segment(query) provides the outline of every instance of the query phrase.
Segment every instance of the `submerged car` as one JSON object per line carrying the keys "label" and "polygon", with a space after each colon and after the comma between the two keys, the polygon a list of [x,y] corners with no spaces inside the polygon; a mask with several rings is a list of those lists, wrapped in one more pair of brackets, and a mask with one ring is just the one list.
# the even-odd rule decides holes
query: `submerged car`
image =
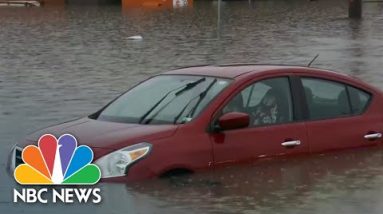
{"label": "submerged car", "polygon": [[309,67],[262,65],[223,65],[221,66],[199,66],[178,69],[154,76],[137,85],[95,113],[84,118],[43,129],[28,136],[13,149],[9,165],[12,170],[22,162],[20,149],[30,144],[36,144],[40,136],[49,132],[57,137],[66,133],[74,135],[80,144],[89,145],[93,150],[95,163],[100,167],[103,181],[133,181],[156,177],[193,172],[235,163],[253,161],[263,158],[319,153],[336,150],[380,145],[382,141],[383,121],[383,93],[374,87],[348,75]]}

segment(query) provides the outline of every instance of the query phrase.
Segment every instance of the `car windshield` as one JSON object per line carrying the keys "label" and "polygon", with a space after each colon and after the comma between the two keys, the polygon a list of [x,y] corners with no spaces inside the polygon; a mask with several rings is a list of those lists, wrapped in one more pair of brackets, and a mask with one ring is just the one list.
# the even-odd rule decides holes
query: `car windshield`
{"label": "car windshield", "polygon": [[226,79],[212,77],[185,75],[160,75],[149,79],[138,85],[121,96],[109,105],[99,114],[97,119],[106,121],[130,123],[151,124],[169,124],[186,123],[190,121],[198,115],[216,95],[229,85],[230,80]]}

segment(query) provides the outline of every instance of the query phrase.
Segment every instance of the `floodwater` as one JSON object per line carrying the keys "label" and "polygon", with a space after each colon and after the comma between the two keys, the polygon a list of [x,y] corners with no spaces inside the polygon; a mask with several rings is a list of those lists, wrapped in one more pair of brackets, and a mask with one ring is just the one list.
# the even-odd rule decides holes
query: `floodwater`
{"label": "floodwater", "polygon": [[[5,160],[10,147],[19,139],[34,130],[78,117],[82,117],[99,109],[110,100],[138,82],[153,74],[180,66],[202,64],[241,63],[249,62],[306,65],[316,54],[320,54],[314,66],[338,70],[358,77],[378,87],[383,89],[383,3],[372,2],[364,3],[364,18],[360,20],[347,19],[347,0],[309,1],[305,0],[271,1],[223,1],[217,13],[217,1],[195,1],[190,8],[170,9],[141,8],[137,9],[122,8],[118,6],[47,6],[43,8],[0,8],[0,213],[85,213],[222,213],[364,213],[381,214],[383,210],[383,150],[375,148],[285,159],[265,160],[258,163],[219,169],[173,180],[154,180],[131,184],[101,184],[103,201],[100,205],[84,204],[61,205],[12,204],[12,191],[16,184],[5,172]],[[132,35],[142,35],[144,39],[140,41],[127,40]]]}

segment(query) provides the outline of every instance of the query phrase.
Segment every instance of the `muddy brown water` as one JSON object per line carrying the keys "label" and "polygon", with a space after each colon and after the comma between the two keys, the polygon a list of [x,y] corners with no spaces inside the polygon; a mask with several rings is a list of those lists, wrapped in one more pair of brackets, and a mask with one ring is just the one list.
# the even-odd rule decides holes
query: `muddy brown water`
{"label": "muddy brown water", "polygon": [[[122,9],[118,6],[55,6],[43,8],[0,8],[0,213],[39,213],[43,212],[64,213],[307,213],[366,213],[379,214],[383,212],[383,150],[375,148],[347,151],[329,154],[262,161],[258,163],[228,167],[171,180],[153,180],[131,184],[101,184],[103,201],[100,205],[84,204],[12,204],[12,191],[16,184],[5,172],[5,159],[10,148],[15,142],[33,130],[92,113],[133,85],[153,74],[180,66],[200,64],[244,63],[249,62],[266,63],[307,64],[316,54],[320,54],[314,66],[337,70],[353,75],[383,89],[383,3],[364,3],[364,18],[360,20],[347,19],[347,0],[330,0],[314,1],[296,0],[292,1],[226,1],[221,3],[221,14],[217,13],[217,2],[208,1],[194,2],[193,7],[173,10],[141,9]],[[143,41],[132,41],[127,38],[133,35],[143,35]]]}

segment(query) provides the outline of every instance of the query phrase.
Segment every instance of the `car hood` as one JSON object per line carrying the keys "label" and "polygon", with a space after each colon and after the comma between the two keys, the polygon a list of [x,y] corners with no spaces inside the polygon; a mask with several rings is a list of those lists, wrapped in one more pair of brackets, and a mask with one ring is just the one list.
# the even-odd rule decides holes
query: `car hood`
{"label": "car hood", "polygon": [[152,140],[169,137],[174,134],[177,129],[178,125],[150,125],[130,124],[101,121],[85,118],[76,120],[53,126],[34,132],[26,137],[26,142],[32,142],[36,143],[41,136],[45,134],[52,134],[58,138],[61,134],[71,134],[76,137],[78,144],[87,145],[95,149],[100,149],[115,150],[137,143],[145,141],[150,143]]}

